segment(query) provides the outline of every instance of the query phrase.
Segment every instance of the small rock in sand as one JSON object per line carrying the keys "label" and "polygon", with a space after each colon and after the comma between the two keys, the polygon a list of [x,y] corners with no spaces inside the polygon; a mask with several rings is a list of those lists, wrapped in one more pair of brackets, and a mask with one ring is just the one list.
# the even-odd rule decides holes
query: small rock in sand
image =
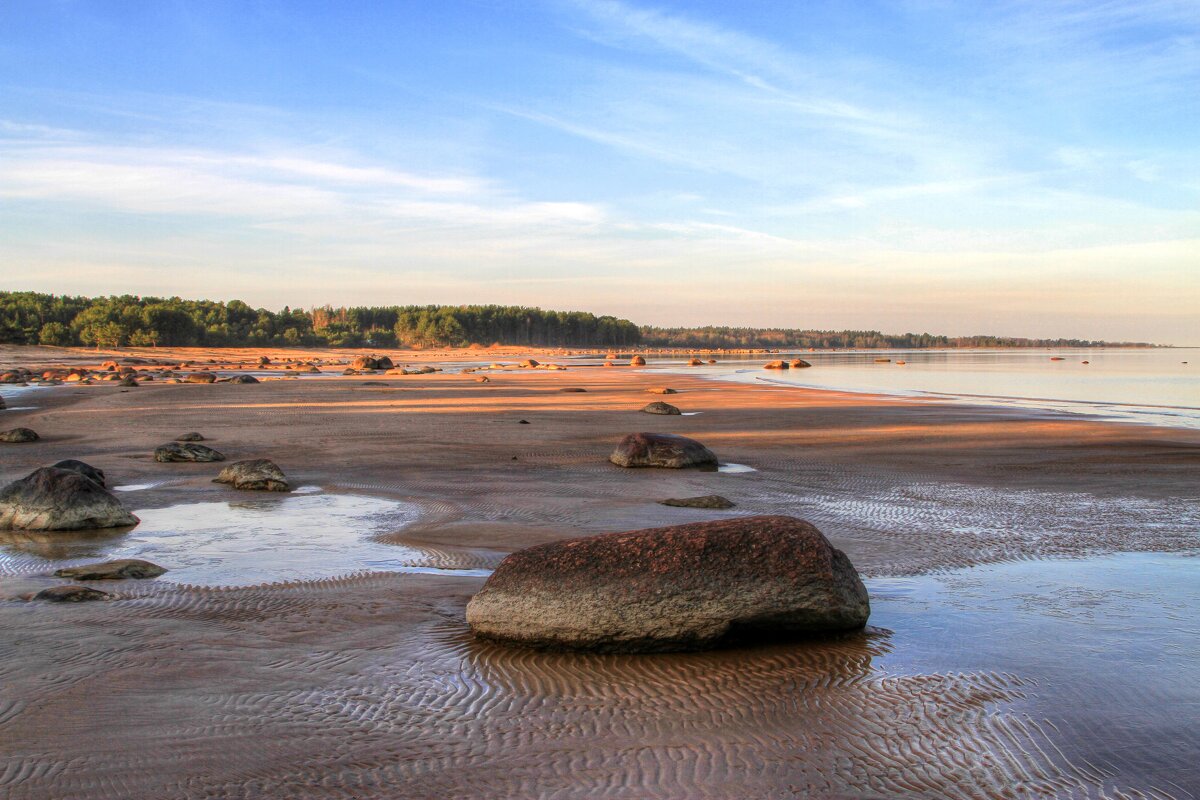
{"label": "small rock in sand", "polygon": [[40,591],[32,598],[37,601],[58,602],[83,602],[110,599],[111,594],[87,587],[72,585],[65,585],[47,588]]}
{"label": "small rock in sand", "polygon": [[640,410],[644,413],[663,415],[681,415],[681,410],[670,404],[660,401],[656,401],[646,405]]}
{"label": "small rock in sand", "polygon": [[667,506],[706,509],[728,509],[736,506],[733,502],[719,495],[709,495],[687,498],[673,498],[660,501],[660,504]]}
{"label": "small rock in sand", "polygon": [[236,489],[245,490],[276,491],[285,492],[290,491],[290,486],[283,472],[278,466],[268,459],[253,459],[234,462],[221,471],[215,482],[229,484]]}
{"label": "small rock in sand", "polygon": [[26,443],[36,441],[40,438],[36,432],[28,428],[20,427],[0,432],[0,442],[9,443]]}
{"label": "small rock in sand", "polygon": [[714,468],[718,467],[718,460],[714,453],[698,441],[679,435],[641,432],[627,435],[615,448],[608,460],[621,467],[652,467],[676,469],[695,467]]}
{"label": "small rock in sand", "polygon": [[154,460],[162,463],[179,462],[217,462],[225,460],[225,456],[216,450],[200,444],[173,442],[159,446],[154,452]]}
{"label": "small rock in sand", "polygon": [[55,577],[77,580],[98,580],[143,579],[158,577],[165,573],[167,569],[147,561],[138,559],[122,559],[93,564],[59,569],[54,572]]}

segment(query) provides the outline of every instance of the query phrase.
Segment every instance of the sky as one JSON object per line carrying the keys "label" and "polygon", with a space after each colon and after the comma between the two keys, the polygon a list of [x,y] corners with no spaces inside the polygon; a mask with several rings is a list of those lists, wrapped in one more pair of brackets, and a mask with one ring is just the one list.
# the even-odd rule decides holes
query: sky
{"label": "sky", "polygon": [[329,2],[7,0],[0,3],[0,289],[243,300],[257,306],[503,303],[616,314],[646,325],[714,324],[1082,338],[1200,345],[1200,3],[1190,0],[1055,2],[832,1],[634,2],[619,0]]}

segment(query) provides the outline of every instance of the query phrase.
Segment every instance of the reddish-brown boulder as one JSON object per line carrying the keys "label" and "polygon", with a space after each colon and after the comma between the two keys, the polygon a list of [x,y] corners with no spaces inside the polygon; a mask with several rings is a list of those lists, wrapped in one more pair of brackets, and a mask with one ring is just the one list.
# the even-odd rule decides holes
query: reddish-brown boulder
{"label": "reddish-brown boulder", "polygon": [[808,522],[785,516],[758,516],[572,539],[540,545],[508,555],[467,606],[466,619],[477,636],[531,647],[609,652],[647,652],[701,649],[746,641],[861,629],[871,613],[867,592],[849,559]]}

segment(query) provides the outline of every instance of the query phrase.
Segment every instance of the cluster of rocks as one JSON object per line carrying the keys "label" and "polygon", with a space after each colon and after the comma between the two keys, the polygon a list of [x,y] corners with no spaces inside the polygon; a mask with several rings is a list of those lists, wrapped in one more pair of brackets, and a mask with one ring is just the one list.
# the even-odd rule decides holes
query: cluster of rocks
{"label": "cluster of rocks", "polygon": [[[108,488],[106,476],[102,470],[80,460],[68,459],[38,469],[0,489],[0,530],[47,531],[68,531],[131,528],[140,522]],[[269,459],[251,459],[232,463],[221,471],[215,481],[242,490],[287,492],[292,488],[282,470]],[[53,576],[78,581],[142,579],[157,577],[167,569],[139,559],[123,559],[108,562],[58,569]],[[224,455],[196,442],[204,438],[200,433],[190,432],[180,436],[178,440],[156,448],[155,461],[223,461]],[[34,595],[34,599],[52,602],[77,602],[112,599],[109,593],[75,584],[48,587]]]}
{"label": "cluster of rocks", "polygon": [[790,361],[778,360],[772,361],[763,366],[766,369],[780,369],[778,370],[793,368],[798,369],[811,367],[812,364],[802,359],[795,359]]}

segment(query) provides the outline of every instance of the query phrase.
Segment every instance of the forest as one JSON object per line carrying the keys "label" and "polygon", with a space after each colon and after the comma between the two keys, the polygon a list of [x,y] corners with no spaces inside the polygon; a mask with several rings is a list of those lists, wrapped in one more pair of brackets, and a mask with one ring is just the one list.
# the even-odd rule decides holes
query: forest
{"label": "forest", "polygon": [[[28,292],[0,292],[0,343],[107,348],[169,346],[309,346],[403,348],[456,347],[491,344],[588,348],[780,349],[971,347],[1083,347],[1115,344],[1075,339],[1031,339],[988,336],[950,337],[925,333],[885,334],[875,331],[824,331],[803,329],[714,327],[684,328],[640,327],[625,319],[579,311],[560,312],[520,306],[483,305],[439,306],[321,307],[275,311],[252,307],[241,301],[190,300],[126,295],[93,298]],[[1142,343],[1119,343],[1123,346],[1152,346]]]}
{"label": "forest", "polygon": [[348,308],[320,307],[307,310],[286,308],[277,312],[251,307],[238,299],[226,302],[131,296],[77,297],[25,292],[0,292],[0,343],[103,347],[206,346],[460,347],[475,344],[492,344],[588,347],[625,347],[639,344],[639,327],[626,320],[583,312],[546,311],[538,308],[491,305],[354,307]]}

